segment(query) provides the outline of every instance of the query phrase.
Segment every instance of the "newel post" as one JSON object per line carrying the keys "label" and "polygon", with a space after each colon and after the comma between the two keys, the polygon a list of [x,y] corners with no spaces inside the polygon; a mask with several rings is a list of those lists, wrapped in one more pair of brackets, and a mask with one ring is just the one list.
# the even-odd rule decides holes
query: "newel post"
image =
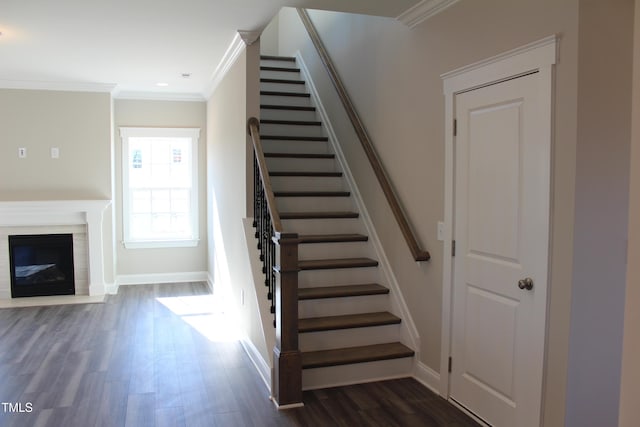
{"label": "newel post", "polygon": [[277,263],[275,268],[277,275],[275,294],[276,335],[274,351],[274,369],[272,393],[275,403],[280,407],[293,405],[297,406],[302,404],[302,374],[301,355],[298,345],[298,251],[299,238],[297,234],[287,234],[283,233],[273,238],[275,243],[279,246]]}

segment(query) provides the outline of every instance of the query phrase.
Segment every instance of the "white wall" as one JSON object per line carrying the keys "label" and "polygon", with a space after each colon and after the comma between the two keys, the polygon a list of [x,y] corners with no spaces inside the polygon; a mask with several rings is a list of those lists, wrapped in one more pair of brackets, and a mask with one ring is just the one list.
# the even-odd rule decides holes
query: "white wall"
{"label": "white wall", "polygon": [[[180,277],[180,273],[202,273],[207,271],[207,257],[206,164],[206,102],[201,102],[132,100],[116,99],[114,105],[115,186],[116,223],[116,256],[117,274],[124,283],[139,281],[155,280],[163,275],[171,275],[168,277]],[[123,126],[136,127],[193,127],[201,129],[198,148],[199,204],[199,219],[200,241],[196,248],[183,248],[126,249],[122,243],[122,142],[118,128]]]}
{"label": "white wall", "polygon": [[[207,146],[209,238],[210,242],[209,269],[215,272],[214,291],[227,299],[227,305],[237,313],[239,328],[265,365],[270,366],[273,343],[273,329],[269,315],[261,317],[266,300],[266,289],[261,282],[254,284],[251,263],[244,234],[243,219],[252,215],[252,150],[249,145],[247,131],[247,118],[258,115],[258,82],[259,43],[254,43],[242,52],[212,95],[207,104],[207,115],[208,129]],[[241,303],[241,294],[244,294],[244,304]]]}

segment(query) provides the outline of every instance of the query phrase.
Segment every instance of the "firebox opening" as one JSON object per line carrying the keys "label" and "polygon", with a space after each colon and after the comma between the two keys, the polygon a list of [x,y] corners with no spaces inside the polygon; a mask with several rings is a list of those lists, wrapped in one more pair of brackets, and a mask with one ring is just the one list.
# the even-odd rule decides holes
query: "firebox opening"
{"label": "firebox opening", "polygon": [[73,234],[48,234],[46,235],[15,235],[9,236],[9,245],[11,284],[11,293],[13,298],[21,297],[63,295],[75,295],[75,285],[73,255]]}

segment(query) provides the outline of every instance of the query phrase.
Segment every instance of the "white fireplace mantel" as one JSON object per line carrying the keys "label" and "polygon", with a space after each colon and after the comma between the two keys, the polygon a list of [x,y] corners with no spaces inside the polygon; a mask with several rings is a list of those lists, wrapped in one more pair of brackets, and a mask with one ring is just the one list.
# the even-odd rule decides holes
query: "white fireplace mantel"
{"label": "white fireplace mantel", "polygon": [[43,200],[39,201],[0,201],[0,227],[43,226],[52,226],[86,224],[87,228],[89,271],[89,295],[104,295],[106,290],[104,278],[103,230],[103,215],[107,207],[111,204],[111,200]]}

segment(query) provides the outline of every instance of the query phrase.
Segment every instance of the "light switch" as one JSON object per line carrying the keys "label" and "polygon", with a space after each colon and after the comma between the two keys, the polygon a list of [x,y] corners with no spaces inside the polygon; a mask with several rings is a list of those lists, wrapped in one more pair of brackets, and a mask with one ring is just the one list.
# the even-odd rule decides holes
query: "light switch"
{"label": "light switch", "polygon": [[54,159],[58,159],[60,154],[59,152],[59,148],[57,147],[52,147],[51,150],[51,158]]}
{"label": "light switch", "polygon": [[444,239],[444,222],[441,222],[441,221],[437,223],[437,238],[439,241],[443,241]]}
{"label": "light switch", "polygon": [[27,149],[25,147],[22,147],[18,148],[18,157],[21,158],[26,158],[27,156]]}

